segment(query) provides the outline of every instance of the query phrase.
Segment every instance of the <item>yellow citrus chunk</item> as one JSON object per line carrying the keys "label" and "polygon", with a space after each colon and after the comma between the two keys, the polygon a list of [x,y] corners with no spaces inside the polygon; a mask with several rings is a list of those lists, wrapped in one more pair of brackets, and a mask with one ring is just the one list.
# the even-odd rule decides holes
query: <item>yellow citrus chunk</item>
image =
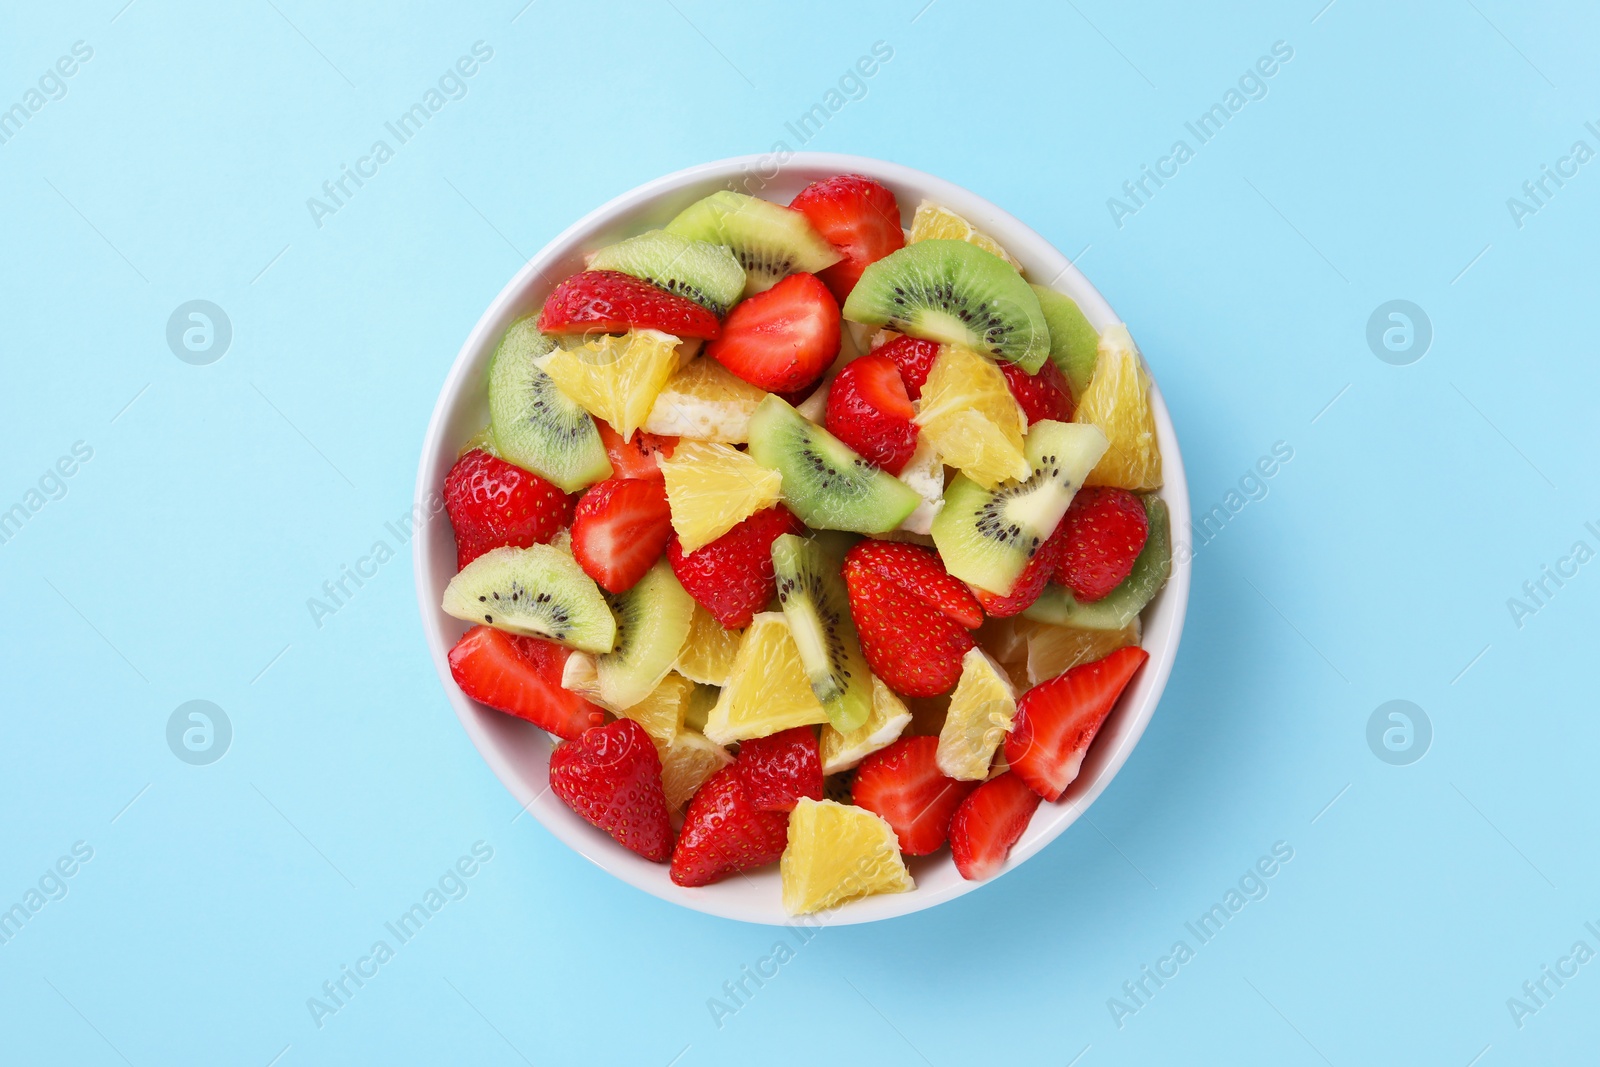
{"label": "yellow citrus chunk", "polygon": [[620,710],[617,714],[637,721],[655,742],[659,751],[664,751],[678,735],[683,726],[687,705],[695,683],[679,674],[669,672],[653,691],[636,704]]}
{"label": "yellow citrus chunk", "polygon": [[1028,685],[1036,685],[1055,678],[1071,668],[1101,659],[1119,648],[1140,644],[1141,622],[1136,618],[1130,625],[1120,630],[1108,631],[1081,629],[1027,620],[1020,620],[1026,627],[1027,665]]}
{"label": "yellow citrus chunk", "polygon": [[681,674],[693,681],[714,686],[723,686],[729,678],[740,642],[741,631],[725,629],[708,610],[696,602],[688,634],[680,651],[675,669]]}
{"label": "yellow citrus chunk", "polygon": [[947,239],[964,241],[998,256],[1020,272],[1023,266],[996,241],[977,229],[964,218],[947,208],[931,201],[923,200],[919,205],[913,218],[908,244],[931,239]]}
{"label": "yellow citrus chunk", "polygon": [[1100,337],[1095,373],[1079,402],[1073,421],[1096,424],[1105,434],[1110,446],[1084,482],[1090,486],[1113,486],[1136,491],[1151,491],[1162,486],[1162,466],[1150,396],[1151,385],[1137,349],[1125,325],[1118,323],[1107,328]]}
{"label": "yellow citrus chunk", "polygon": [[961,675],[953,694],[936,750],[936,762],[941,772],[952,779],[976,781],[987,778],[995,753],[1012,727],[1016,712],[1015,693],[1011,683],[1000,667],[979,648],[972,648],[963,656]]}
{"label": "yellow citrus chunk", "polygon": [[935,361],[921,393],[919,410],[915,420],[944,463],[957,468],[984,487],[991,489],[1003,481],[1026,478],[1032,469],[1024,455],[1025,415],[1016,403],[999,368],[984,355],[960,345],[944,345]]}
{"label": "yellow citrus chunk", "polygon": [[710,741],[698,732],[686,729],[679,732],[670,744],[661,750],[662,783],[669,809],[681,809],[704,783],[719,770],[733,762],[733,757],[721,746]]}
{"label": "yellow citrus chunk", "polygon": [[820,745],[823,775],[832,775],[857,766],[862,759],[894,742],[912,721],[912,714],[903,701],[878,678],[873,675],[871,708],[867,720],[854,730],[842,733],[828,724],[822,725]]}
{"label": "yellow citrus chunk", "polygon": [[703,733],[718,745],[764,736],[797,726],[827,722],[827,714],[813,692],[785,616],[780,612],[757,613],[743,634],[730,677],[708,717]]}
{"label": "yellow citrus chunk", "polygon": [[598,335],[573,348],[558,347],[537,363],[554,381],[561,392],[595,416],[607,421],[625,440],[646,420],[661,390],[678,366],[677,337],[654,330],[634,330],[622,335]]}
{"label": "yellow citrus chunk", "polygon": [[690,553],[721,536],[750,515],[779,501],[781,493],[781,474],[761,466],[744,453],[726,444],[691,441],[679,443],[671,458],[660,458],[673,524],[684,552]]}
{"label": "yellow citrus chunk", "polygon": [[761,400],[767,395],[765,391],[739,378],[714,359],[702,358],[690,362],[670,378],[657,396],[643,425],[647,432],[695,440],[731,443],[747,442],[750,417]]}
{"label": "yellow citrus chunk", "polygon": [[790,816],[787,846],[780,861],[783,906],[789,915],[808,914],[873,894],[906,892],[916,887],[899,852],[894,830],[879,816],[865,809],[832,801],[801,798]]}

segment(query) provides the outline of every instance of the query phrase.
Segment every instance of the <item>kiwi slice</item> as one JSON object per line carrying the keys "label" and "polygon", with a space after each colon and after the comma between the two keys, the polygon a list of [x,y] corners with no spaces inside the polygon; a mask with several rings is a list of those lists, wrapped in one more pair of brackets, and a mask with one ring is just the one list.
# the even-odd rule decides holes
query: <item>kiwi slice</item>
{"label": "kiwi slice", "polygon": [[659,287],[698,303],[721,318],[742,295],[746,280],[745,272],[729,248],[658,229],[647,232],[601,249],[587,257],[587,268],[619,271],[651,282]]}
{"label": "kiwi slice", "polygon": [[848,320],[874,327],[884,327],[919,338],[966,346],[1021,366],[1030,374],[1038,370],[1050,352],[1050,334],[1038,297],[1012,266],[996,256],[964,241],[935,239],[911,243],[868,266],[845,302],[842,315]]}
{"label": "kiwi slice", "polygon": [[1065,295],[1039,285],[1032,285],[1047,323],[1050,340],[1049,357],[1067,379],[1074,403],[1080,399],[1094,373],[1097,361],[1099,334],[1089,322],[1075,301]]}
{"label": "kiwi slice", "polygon": [[921,503],[921,496],[909,486],[868,462],[820,426],[808,421],[779,396],[770,393],[757,407],[750,420],[748,453],[758,464],[781,473],[783,501],[808,527],[876,534],[894,530]]}
{"label": "kiwi slice", "polygon": [[816,272],[839,261],[843,256],[813,228],[802,213],[766,200],[723,189],[688,206],[666,225],[666,232],[694,240],[728,246],[746,273],[743,295],[748,296],[766,290],[790,272]]}
{"label": "kiwi slice", "polygon": [[482,623],[513,633],[546,638],[583,651],[602,653],[611,651],[617,634],[616,622],[597,585],[584,573],[573,557],[547,545],[535,545],[528,548],[498,547],[476,558],[452,578],[443,594],[442,609],[453,617],[475,623]]}
{"label": "kiwi slice", "polygon": [[847,592],[842,576],[842,555],[832,551],[838,546],[788,533],[774,540],[771,549],[778,596],[812,689],[834,728],[845,733],[864,724],[872,707],[871,678],[850,613]]}
{"label": "kiwi slice", "polygon": [[622,594],[607,597],[616,621],[616,648],[598,657],[597,668],[600,695],[606,704],[617,709],[628,709],[646,698],[670,671],[689,632],[695,603],[678,581],[665,558],[661,559],[633,586]]}
{"label": "kiwi slice", "polygon": [[498,456],[542,476],[569,493],[611,476],[613,470],[591,415],[563,393],[535,361],[553,351],[556,342],[536,329],[536,314],[515,321],[500,342],[490,363],[488,391],[492,435]]}
{"label": "kiwi slice", "polygon": [[1171,570],[1171,538],[1169,513],[1164,501],[1154,494],[1142,494],[1141,498],[1149,519],[1149,531],[1146,543],[1127,578],[1101,600],[1086,603],[1078,601],[1069,591],[1054,584],[1049,586],[1035,603],[1023,612],[1024,616],[1037,621],[1083,629],[1106,631],[1120,630],[1132,623],[1169,578]]}
{"label": "kiwi slice", "polygon": [[1043,420],[1032,426],[1025,440],[1024,452],[1031,469],[1026,479],[1005,482],[990,491],[963,475],[956,475],[944,495],[944,507],[931,523],[931,534],[950,574],[995,594],[1008,595],[1027,563],[1058,525],[1076,492],[1109,445],[1104,434],[1094,425]]}

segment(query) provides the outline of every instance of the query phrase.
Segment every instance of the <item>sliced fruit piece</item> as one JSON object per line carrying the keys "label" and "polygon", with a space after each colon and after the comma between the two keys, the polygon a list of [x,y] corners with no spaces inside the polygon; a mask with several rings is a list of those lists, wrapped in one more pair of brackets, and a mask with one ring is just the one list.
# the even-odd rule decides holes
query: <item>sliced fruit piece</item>
{"label": "sliced fruit piece", "polygon": [[921,498],[912,489],[859,456],[826,430],[802,418],[795,409],[776,396],[768,396],[760,405],[750,423],[749,455],[759,464],[780,473],[784,501],[803,522],[815,528],[880,533],[895,529],[917,506]]}
{"label": "sliced fruit piece", "polygon": [[762,292],[793,271],[816,272],[839,261],[843,256],[818,233],[802,213],[769,201],[723,189],[687,207],[666,225],[665,230],[688,238],[728,246],[746,272],[744,296]]}
{"label": "sliced fruit piece", "polygon": [[613,474],[594,421],[585,409],[564,394],[536,362],[554,350],[555,342],[538,331],[533,315],[516,321],[501,340],[490,363],[488,397],[495,452],[507,461],[538,474],[569,493]]}
{"label": "sliced fruit piece", "polygon": [[949,836],[953,859],[962,877],[968,880],[986,880],[1000,873],[1012,849],[1025,831],[1042,799],[1017,774],[1007,772],[982,784],[965,799],[952,818]]}
{"label": "sliced fruit piece", "polygon": [[638,723],[650,734],[664,762],[669,748],[683,728],[686,706],[695,684],[675,673],[668,673],[655,688],[643,699],[617,713]]}
{"label": "sliced fruit piece", "polygon": [[661,782],[661,765],[654,742],[639,724],[627,719],[620,719],[606,726],[591,728],[576,740],[561,741],[551,752],[549,770],[550,790],[583,819],[608,833],[623,846],[653,862],[665,862],[673,852],[671,826]]}
{"label": "sliced fruit piece", "polygon": [[1041,622],[1097,630],[1120,630],[1134,622],[1139,614],[1165,583],[1171,572],[1170,520],[1165,503],[1152,493],[1141,497],[1150,520],[1148,538],[1128,577],[1107,596],[1092,603],[1079,602],[1067,591],[1057,586],[1049,586],[1040,597],[1024,614]]}
{"label": "sliced fruit piece", "polygon": [[1105,597],[1128,577],[1148,538],[1149,518],[1140,498],[1127,490],[1105,487],[1093,487],[1082,490],[1075,496],[1057,532],[1064,540],[1062,556],[1054,572],[1054,578],[1080,601],[1091,602]]}
{"label": "sliced fruit piece", "polygon": [[865,658],[872,672],[901,695],[912,697],[935,696],[950,690],[959,678],[962,658],[974,643],[967,631],[921,599],[887,579],[865,569],[844,569],[851,610]]}
{"label": "sliced fruit piece", "polygon": [[812,690],[836,730],[853,730],[865,722],[872,708],[870,677],[850,613],[848,592],[840,571],[842,559],[817,540],[790,534],[776,538],[771,549],[778,597]]}
{"label": "sliced fruit piece", "polygon": [[572,499],[558,487],[538,475],[497,458],[482,450],[471,450],[458,459],[446,477],[444,489],[445,504],[456,539],[458,570],[490,549],[506,546],[522,547],[548,542],[572,517]]}
{"label": "sliced fruit piece", "polygon": [[593,653],[572,650],[568,650],[570,654],[565,659],[559,681],[562,688],[578,695],[609,711],[616,712],[615,708],[607,707],[599,688],[597,658]]}
{"label": "sliced fruit piece", "polygon": [[741,296],[745,283],[745,272],[729,249],[722,245],[689,239],[663,230],[651,230],[598,250],[587,257],[586,266],[591,270],[620,272],[643,279],[668,292],[695,302],[720,319]]}
{"label": "sliced fruit piece", "polygon": [[1078,423],[1093,424],[1102,430],[1111,445],[1088,478],[1087,486],[1109,485],[1136,491],[1156,490],[1162,483],[1162,466],[1151,401],[1151,382],[1134,343],[1124,324],[1117,323],[1107,328],[1100,338],[1096,373],[1081,398],[1075,418]]}
{"label": "sliced fruit piece", "polygon": [[1092,378],[1096,367],[1099,335],[1078,306],[1071,298],[1042,286],[1032,285],[1047,322],[1051,343],[1049,360],[1062,372],[1069,387],[1074,404],[1078,403]]}
{"label": "sliced fruit piece", "polygon": [[947,839],[950,820],[959,804],[974,787],[974,783],[954,780],[942,773],[937,763],[938,738],[921,736],[903,738],[862,760],[851,789],[854,803],[882,817],[894,830],[902,854],[919,855],[935,852]]}
{"label": "sliced fruit piece", "polygon": [[492,456],[499,457],[493,439],[492,424],[486,425],[474,434],[458,452],[458,459],[475,450],[483,451]]}
{"label": "sliced fruit piece", "polygon": [[670,457],[677,442],[677,437],[659,435],[641,430],[636,430],[630,439],[625,439],[602,420],[596,424],[615,477],[629,479],[661,478],[658,457]]}
{"label": "sliced fruit piece", "polygon": [[561,738],[576,738],[587,728],[604,723],[605,712],[581,696],[561,688],[560,679],[569,648],[536,638],[513,635],[481,624],[468,630],[451,650],[448,658],[452,676],[465,695],[490,707],[524,719]]}
{"label": "sliced fruit piece", "polygon": [[916,414],[894,362],[885,355],[868,354],[853,361],[842,369],[829,388],[824,424],[829,432],[864,458],[893,475],[899,476],[917,447],[918,427],[913,420]]}
{"label": "sliced fruit piece", "polygon": [[987,778],[995,755],[1011,728],[1016,711],[1015,692],[1003,670],[976,646],[964,655],[961,676],[954,692],[937,743],[937,766],[946,776],[958,780],[981,781]]}
{"label": "sliced fruit piece", "polygon": [[557,349],[542,358],[538,364],[553,379],[560,390],[592,414],[610,424],[622,437],[630,437],[646,418],[663,386],[678,366],[677,337],[652,330],[638,330],[620,336],[596,335],[580,346]]}
{"label": "sliced fruit piece", "polygon": [[712,542],[755,513],[779,501],[782,477],[750,456],[726,444],[688,441],[681,443],[671,459],[661,463],[673,527],[684,551],[690,553]]}
{"label": "sliced fruit piece", "polygon": [[667,497],[662,480],[610,478],[589,488],[579,501],[572,515],[571,552],[582,568],[607,592],[621,593],[633,587],[662,556],[673,531]]}
{"label": "sliced fruit piece", "polygon": [[1056,801],[1077,776],[1087,750],[1127,684],[1149,656],[1142,648],[1131,647],[1119,649],[1101,660],[1073,668],[1057,678],[1030,689],[1018,702],[1017,714],[1004,748],[1007,765],[1045,800]]}
{"label": "sliced fruit piece", "polygon": [[741,743],[736,763],[736,767],[752,803],[758,810],[789,812],[800,798],[822,799],[824,786],[817,736],[811,726],[800,726],[764,737],[750,739]]}
{"label": "sliced fruit piece", "polygon": [[609,706],[623,710],[631,708],[653,692],[670,671],[689,632],[694,602],[678,581],[666,560],[659,560],[628,592],[608,597],[616,622],[616,649],[598,656],[597,666],[600,695]]}
{"label": "sliced fruit piece", "polygon": [[1074,411],[1074,406],[1066,379],[1054,364],[1048,361],[1034,374],[1030,375],[1014,364],[1000,364],[999,368],[1006,379],[1007,386],[1030,425],[1043,420],[1071,421]]}
{"label": "sliced fruit piece", "polygon": [[759,810],[753,805],[736,767],[728,767],[715,773],[690,801],[672,858],[670,877],[675,884],[687,887],[705,886],[739,871],[757,868],[779,859],[787,844],[788,813]]}
{"label": "sliced fruit piece", "polygon": [[[920,399],[922,389],[943,346],[936,342],[880,330],[874,337],[871,352],[889,357],[896,365],[909,398],[914,401]],[[887,338],[881,345],[876,344],[879,337]]]}
{"label": "sliced fruit piece", "polygon": [[934,445],[919,436],[917,447],[898,475],[901,481],[917,492],[921,499],[917,507],[900,525],[899,530],[920,535],[930,534],[933,520],[944,506],[945,468]]}
{"label": "sliced fruit piece", "polygon": [[442,610],[453,617],[475,623],[480,622],[514,633],[547,638],[576,649],[593,652],[610,652],[616,637],[616,623],[597,586],[569,555],[545,544],[525,548],[503,547],[485,553],[455,575],[448,584],[442,598]]}
{"label": "sliced fruit piece", "polygon": [[1025,479],[989,490],[961,474],[954,478],[945,494],[945,506],[932,523],[932,535],[949,573],[995,594],[1008,595],[1026,566],[1056,528],[1084,478],[1106,449],[1105,436],[1092,426],[1044,421],[1033,426],[1024,445],[1030,472]]}
{"label": "sliced fruit piece", "polygon": [[1020,272],[1023,266],[995,240],[975,227],[963,217],[943,205],[924,199],[918,204],[910,230],[909,243],[938,239],[964,241],[998,257]]}
{"label": "sliced fruit piece", "polygon": [[788,818],[787,846],[780,860],[783,906],[789,915],[809,914],[869,895],[910,891],[916,887],[895,845],[894,830],[880,817],[861,808],[831,801],[801,800]]}
{"label": "sliced fruit piece", "polygon": [[814,274],[800,273],[788,276],[769,289],[748,298],[737,305],[724,321],[722,336],[706,347],[706,354],[740,378],[767,391],[788,392],[803,389],[815,383],[836,359],[841,346],[839,305],[827,288]]}
{"label": "sliced fruit piece", "polygon": [[780,504],[751,516],[718,539],[692,553],[685,553],[676,536],[668,544],[668,558],[683,587],[725,627],[736,630],[749,626],[752,615],[770,602],[775,594],[775,582],[770,552],[772,541],[783,534],[804,532],[804,525]]}
{"label": "sliced fruit piece", "polygon": [[859,175],[845,174],[811,183],[796,196],[790,206],[804,214],[816,230],[844,256],[840,262],[820,272],[820,276],[841,302],[846,299],[865,267],[903,246],[905,241],[898,204],[892,192],[880,183]]}
{"label": "sliced fruit piece", "polygon": [[588,270],[571,276],[556,286],[546,299],[537,323],[541,332],[559,334],[592,334],[652,330],[683,338],[713,339],[721,335],[717,317],[700,305],[633,276],[613,270]]}
{"label": "sliced fruit piece", "polygon": [[924,547],[904,543],[869,539],[859,543],[846,553],[844,571],[847,579],[852,571],[868,572],[887,580],[963,628],[972,629],[982,624],[984,616],[979,604],[967,587],[947,573],[938,554]]}
{"label": "sliced fruit piece", "polygon": [[669,810],[680,811],[714,774],[733,763],[733,757],[723,747],[715,744],[694,729],[682,729],[661,754],[663,788]]}
{"label": "sliced fruit piece", "polygon": [[1027,563],[1008,594],[1002,596],[974,587],[974,592],[987,615],[996,619],[1019,615],[1039,599],[1058,567],[1067,547],[1067,531],[1062,523],[1056,529]]}
{"label": "sliced fruit piece", "polygon": [[728,443],[742,443],[748,440],[749,420],[767,392],[737,377],[714,359],[700,358],[689,363],[670,377],[657,397],[643,426],[652,434],[664,434],[687,439]]}
{"label": "sliced fruit piece", "polygon": [[1029,466],[1024,453],[1024,436],[1028,429],[1027,419],[1008,388],[1006,378],[995,363],[973,350],[959,345],[944,346],[924,385],[916,422],[946,464],[962,470],[968,477],[990,490],[1005,480],[1026,478]]}
{"label": "sliced fruit piece", "polygon": [[1093,630],[1053,625],[1024,618],[1020,622],[1025,628],[1025,656],[1026,686],[1032,686],[1056,677],[1076,666],[1103,658],[1119,648],[1140,644],[1141,622],[1136,618],[1128,626],[1118,630]]}
{"label": "sliced fruit piece", "polygon": [[875,675],[872,679],[872,708],[866,721],[854,730],[842,732],[827,724],[821,728],[820,745],[823,773],[831,776],[853,768],[865,757],[893,743],[911,722],[912,716],[905,703]]}
{"label": "sliced fruit piece", "polygon": [[725,684],[730,674],[740,639],[740,632],[726,628],[702,605],[696,601],[689,634],[680,650],[675,670],[694,681],[711,686],[720,686]]}
{"label": "sliced fruit piece", "polygon": [[965,242],[952,240],[929,240],[911,244],[868,266],[843,307],[845,319],[926,339],[974,348],[1000,360],[1017,363],[1033,374],[1049,355],[1049,332],[1036,295],[1006,261]]}
{"label": "sliced fruit piece", "polygon": [[827,714],[813,693],[787,622],[780,612],[767,612],[756,615],[743,635],[731,676],[710,713],[704,731],[709,740],[722,744],[765,736],[797,726],[817,724],[827,721]]}

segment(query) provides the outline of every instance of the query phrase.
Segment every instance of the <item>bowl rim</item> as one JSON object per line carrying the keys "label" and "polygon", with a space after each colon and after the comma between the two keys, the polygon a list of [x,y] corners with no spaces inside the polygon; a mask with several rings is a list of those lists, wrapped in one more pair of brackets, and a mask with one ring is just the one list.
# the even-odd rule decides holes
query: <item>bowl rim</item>
{"label": "bowl rim", "polygon": [[[793,184],[797,174],[859,173],[946,205],[992,235],[1030,269],[1043,265],[1052,275],[1045,285],[1071,295],[1098,331],[1120,320],[1102,295],[1064,254],[1030,227],[991,202],[945,179],[893,162],[838,153],[798,152],[786,155],[751,154],[703,163],[651,179],[597,207],[554,237],[515,273],[483,312],[456,355],[438,395],[425,433],[414,493],[414,515],[421,517],[412,544],[413,572],[425,637],[445,694],[474,747],[518,803],[558,839],[608,873],[663,900],[710,915],[764,925],[792,925],[799,921],[782,911],[775,872],[765,871],[750,884],[723,883],[699,889],[679,888],[666,878],[666,867],[633,855],[578,817],[544,788],[536,791],[511,753],[512,745],[549,748],[549,734],[468,699],[452,679],[447,656],[465,625],[443,614],[439,606],[443,586],[434,561],[454,542],[438,487],[464,441],[448,434],[452,416],[482,385],[482,371],[504,331],[549,268],[579,251],[579,238],[598,229],[624,224],[667,196],[703,186],[699,197],[742,180],[743,190],[757,194],[771,184]],[[1154,714],[1177,657],[1190,591],[1192,553],[1175,551],[1192,518],[1185,471],[1173,424],[1154,373],[1150,374],[1151,398],[1165,481],[1158,493],[1168,505],[1175,547],[1169,581],[1144,612],[1142,643],[1151,656],[1102,728],[1078,778],[1060,802],[1043,803],[999,875],[979,883],[942,876],[907,893],[869,897],[803,920],[813,925],[848,925],[905,916],[960,897],[1015,870],[1065,831],[1102,794],[1126,762]],[[946,855],[925,858],[942,861],[954,872]]]}

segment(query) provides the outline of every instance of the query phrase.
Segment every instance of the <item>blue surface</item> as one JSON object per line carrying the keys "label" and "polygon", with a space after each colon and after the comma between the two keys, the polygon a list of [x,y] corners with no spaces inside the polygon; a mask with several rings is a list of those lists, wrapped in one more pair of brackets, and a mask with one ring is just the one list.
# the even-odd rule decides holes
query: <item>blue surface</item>
{"label": "blue surface", "polygon": [[[1600,161],[1562,163],[1577,140],[1600,151],[1596,19],[1586,5],[1464,0],[1394,8],[1371,0],[1261,4],[848,4],[595,3],[340,5],[105,2],[11,6],[0,18],[0,108],[18,101],[80,41],[91,51],[0,147],[5,390],[0,391],[0,507],[38,505],[0,546],[5,674],[0,907],[40,905],[0,949],[7,1061],[86,1064],[930,1062],[934,1063],[1591,1063],[1600,1033],[1600,963],[1570,959],[1575,941],[1600,952],[1593,652],[1600,563],[1561,560],[1599,550],[1593,335]],[[407,511],[423,428],[451,359],[483,308],[522,261],[579,215],[645,179],[698,162],[798,142],[785,130],[881,40],[894,54],[804,147],[880,156],[937,173],[995,200],[1070,253],[1130,324],[1160,379],[1183,442],[1196,511],[1238,508],[1197,553],[1187,636],[1162,707],[1127,767],[1086,818],[1019,872],[957,902],[900,921],[820,932],[727,1016],[708,1005],[771,953],[776,933],[679,910],[607,878],[524,817],[465,740],[424,651],[405,550],[318,627],[306,605]],[[1396,298],[1421,306],[1434,334],[1421,361],[1395,366],[1368,348],[1368,317]],[[225,758],[192,766],[168,748],[168,718],[188,700],[214,701],[232,726]],[[187,300],[212,300],[232,324],[227,352],[203,366],[174,357],[167,319]],[[1368,746],[1368,718],[1388,700],[1413,701],[1432,725],[1425,758],[1397,766]],[[493,53],[403,146],[384,129],[480,41]],[[1293,853],[1208,943],[1187,929],[1279,843]],[[1205,144],[1184,126],[1224,97],[1279,41],[1292,52]],[[395,153],[320,221],[306,202],[383,137]],[[382,939],[394,953],[319,1026],[307,1004]],[[1151,195],[1107,206],[1181,138],[1192,155]],[[384,928],[443,880],[445,905],[404,945]],[[1271,479],[1228,496],[1279,441],[1293,453]],[[1558,165],[1577,174],[1529,199],[1521,187]],[[1546,564],[1578,573],[1526,599]],[[1543,965],[1578,971],[1533,998]],[[1145,965],[1178,973],[1129,996]]]}

